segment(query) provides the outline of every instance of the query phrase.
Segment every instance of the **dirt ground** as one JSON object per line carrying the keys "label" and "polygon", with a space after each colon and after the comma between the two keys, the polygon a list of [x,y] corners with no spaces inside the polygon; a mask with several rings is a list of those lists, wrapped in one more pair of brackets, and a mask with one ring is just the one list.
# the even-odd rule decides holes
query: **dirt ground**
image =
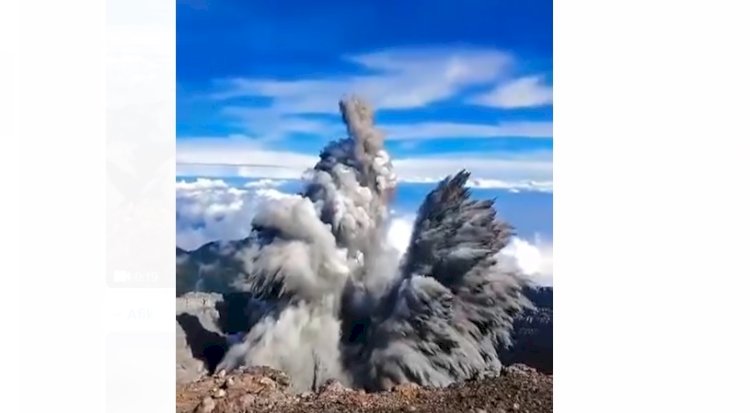
{"label": "dirt ground", "polygon": [[389,392],[368,393],[347,388],[337,382],[326,383],[317,393],[309,392],[295,395],[288,390],[289,378],[282,372],[265,367],[255,367],[227,374],[222,373],[180,386],[177,390],[177,412],[235,413],[246,412],[277,412],[281,413],[324,412],[421,412],[438,413],[479,412],[532,413],[552,412],[552,376],[540,373],[524,365],[514,365],[504,369],[498,377],[484,378],[452,385],[445,388],[424,388],[414,385],[402,385]]}

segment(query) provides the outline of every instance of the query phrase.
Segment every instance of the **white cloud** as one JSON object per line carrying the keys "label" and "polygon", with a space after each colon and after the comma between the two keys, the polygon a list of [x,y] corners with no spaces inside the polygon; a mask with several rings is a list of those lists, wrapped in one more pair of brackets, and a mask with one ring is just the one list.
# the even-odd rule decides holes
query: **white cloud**
{"label": "white cloud", "polygon": [[413,229],[414,221],[416,218],[416,214],[406,214],[401,216],[392,218],[389,224],[386,237],[387,237],[387,243],[394,247],[403,255],[407,251]]}
{"label": "white cloud", "polygon": [[231,240],[244,238],[250,233],[251,225],[251,220],[259,204],[266,199],[272,199],[283,196],[278,190],[271,188],[264,188],[253,191],[234,187],[222,180],[204,179],[198,179],[192,182],[180,181],[176,184],[177,246],[189,250],[197,248],[208,242],[219,240]]}
{"label": "white cloud", "polygon": [[[229,124],[255,136],[270,140],[276,140],[297,133],[329,137],[344,134],[344,128],[339,119],[309,116],[338,114],[337,101],[345,95],[356,94],[364,97],[379,110],[404,110],[424,107],[434,103],[453,99],[475,87],[489,87],[507,79],[514,66],[514,58],[509,54],[495,49],[463,47],[391,48],[376,52],[342,57],[343,61],[353,64],[359,68],[359,73],[290,80],[270,78],[246,78],[240,77],[215,80],[217,91],[209,97],[221,101],[218,111],[229,119]],[[390,139],[418,139],[515,137],[548,138],[552,136],[552,122],[514,122],[498,124],[470,124],[443,122],[423,122],[406,125],[387,125],[383,127]],[[474,98],[474,103],[500,107],[534,106],[551,96],[551,89],[541,84],[541,77],[528,76],[501,85],[491,92]],[[257,98],[269,102],[262,106],[245,107],[234,103],[230,100],[239,97]]]}
{"label": "white cloud", "polygon": [[[221,113],[233,119],[233,124],[245,131],[254,135],[262,136],[264,141],[271,141],[281,139],[290,134],[303,134],[327,137],[344,134],[345,128],[341,121],[330,119],[319,119],[287,114],[275,107],[263,108],[252,108],[237,106],[227,106],[221,109]],[[336,110],[336,100],[331,100],[327,103],[331,110]]]}
{"label": "white cloud", "polygon": [[[220,179],[211,179],[199,178],[193,181],[178,180],[176,186],[177,236],[177,246],[187,250],[193,250],[211,241],[242,239],[250,234],[252,219],[261,203],[271,200],[276,200],[295,195],[282,192],[274,187],[286,182],[266,179],[244,184],[242,188],[233,186]],[[407,248],[415,215],[411,214],[393,219],[387,233],[388,241],[403,253]]]}
{"label": "white cloud", "polygon": [[197,191],[209,190],[218,189],[228,189],[229,185],[222,180],[215,180],[200,178],[195,181],[189,182],[183,180],[176,183],[176,187],[178,196],[179,197],[181,193],[189,193]]}
{"label": "white cloud", "polygon": [[508,137],[543,138],[552,138],[552,122],[509,122],[498,124],[481,124],[438,122],[418,122],[409,124],[391,125],[385,125],[380,128],[385,132],[387,139],[396,140],[434,139],[453,138],[485,138]]}
{"label": "white cloud", "polygon": [[226,99],[238,97],[267,97],[272,99],[271,109],[279,113],[337,113],[337,108],[330,102],[335,102],[344,95],[352,93],[365,96],[379,109],[406,109],[420,107],[452,97],[467,87],[496,81],[513,62],[509,54],[491,49],[467,48],[425,48],[421,49],[394,49],[345,57],[349,61],[371,73],[320,79],[287,80],[235,78],[225,81],[223,90],[212,96],[217,99]]}
{"label": "white cloud", "polygon": [[244,187],[249,188],[268,188],[277,187],[285,184],[289,181],[285,180],[263,179],[259,179],[261,180],[249,182],[243,185]]}
{"label": "white cloud", "polygon": [[[494,179],[481,179],[469,179],[466,186],[470,188],[493,189],[506,189],[513,193],[517,193],[523,191],[542,192],[553,193],[553,181],[535,181],[531,180],[523,181],[506,181]],[[413,183],[437,183],[443,180],[447,175],[436,175],[432,177],[412,177],[400,178],[398,182]]]}
{"label": "white cloud", "polygon": [[535,283],[545,286],[552,286],[552,275],[553,249],[551,243],[544,241],[537,237],[533,243],[518,237],[514,237],[506,248],[502,250],[501,254],[514,260],[523,273],[532,279]]}
{"label": "white cloud", "polygon": [[437,156],[394,159],[394,167],[401,180],[407,182],[436,182],[463,169],[468,170],[475,182],[492,182],[497,183],[501,181],[522,185],[530,181],[541,182],[552,181],[552,160],[549,151],[535,154],[526,154],[522,156],[513,156],[502,153],[489,153],[485,154],[467,153],[445,153]]}
{"label": "white cloud", "polygon": [[[242,136],[228,138],[186,138],[177,141],[177,176],[186,176],[224,178],[235,177],[286,179],[299,179],[319,161],[317,156],[293,152],[266,149],[262,142]],[[400,182],[436,182],[463,169],[470,170],[473,179],[470,185],[482,187],[551,191],[552,173],[552,160],[550,150],[541,152],[516,154],[502,153],[443,153],[438,155],[395,158],[393,162]]]}
{"label": "white cloud", "polygon": [[516,79],[510,82],[501,84],[491,91],[485,94],[479,95],[470,100],[473,103],[485,106],[501,108],[512,108],[533,107],[551,104],[553,97],[552,87],[544,84],[542,76],[528,76]]}
{"label": "white cloud", "polygon": [[282,166],[297,167],[311,167],[317,160],[317,156],[284,151],[269,150],[265,141],[250,138],[241,134],[227,137],[199,137],[195,138],[189,137],[177,140],[177,163],[206,163],[228,165]]}
{"label": "white cloud", "polygon": [[[428,140],[452,138],[488,138],[509,137],[532,138],[551,138],[553,134],[552,122],[540,121],[515,121],[492,124],[485,124],[446,122],[416,122],[401,124],[386,124],[379,126],[388,140]],[[304,134],[328,138],[345,136],[345,126],[339,121],[309,118],[296,115],[285,115],[273,109],[246,108],[231,106],[223,109],[223,113],[234,118],[237,126],[250,133],[262,136],[264,142],[281,139],[291,134]],[[329,105],[331,109],[335,107],[330,100]]]}
{"label": "white cloud", "polygon": [[[212,241],[241,239],[250,234],[252,217],[261,203],[271,199],[278,199],[295,195],[281,192],[274,188],[262,185],[246,189],[236,188],[222,180],[208,179],[199,179],[190,182],[181,181],[176,184],[177,230],[177,246],[190,250]],[[537,237],[532,241],[514,237],[506,248],[501,252],[502,256],[512,260],[524,274],[539,285],[552,285],[552,244]],[[416,215],[413,213],[393,215],[387,230],[387,242],[403,254],[407,251]],[[271,186],[276,185],[278,181],[265,180],[263,182]]]}
{"label": "white cloud", "polygon": [[[519,237],[513,237],[508,245],[501,251],[501,255],[511,260],[528,277],[538,285],[552,286],[552,264],[553,256],[551,243],[536,237],[532,242]],[[392,218],[387,233],[388,243],[393,246],[403,255],[407,250],[416,217],[414,214],[406,214]]]}
{"label": "white cloud", "polygon": [[259,177],[289,179],[299,179],[305,171],[315,165],[319,157],[287,151],[279,151],[267,149],[262,141],[249,138],[245,136],[234,136],[228,138],[222,137],[186,138],[177,140],[176,156],[178,176],[225,177]]}
{"label": "white cloud", "polygon": [[522,190],[527,191],[552,192],[553,186],[552,181],[529,181],[511,182],[493,179],[483,179],[471,179],[467,184],[468,187],[490,189],[488,188],[497,189],[508,189],[512,192],[518,192]]}
{"label": "white cloud", "polygon": [[[486,124],[447,122],[414,122],[402,124],[384,124],[379,126],[388,140],[427,140],[453,138],[489,138],[508,137],[531,138],[551,138],[553,134],[553,123],[544,121],[515,121],[492,124]],[[291,134],[305,134],[328,138],[345,136],[345,128],[340,121],[308,118],[295,115],[285,115],[273,109],[249,108],[229,106],[223,109],[223,113],[234,118],[237,126],[250,133],[263,137],[264,142],[281,139]],[[333,100],[327,103],[333,111],[337,105],[331,104]]]}

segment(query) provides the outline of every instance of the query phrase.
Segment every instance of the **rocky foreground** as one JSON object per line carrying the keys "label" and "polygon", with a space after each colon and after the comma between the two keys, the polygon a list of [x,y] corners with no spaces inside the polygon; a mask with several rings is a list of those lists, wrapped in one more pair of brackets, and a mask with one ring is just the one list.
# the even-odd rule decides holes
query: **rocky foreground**
{"label": "rocky foreground", "polygon": [[497,376],[482,378],[455,384],[445,388],[425,388],[414,385],[402,385],[388,392],[369,393],[344,387],[341,383],[331,381],[322,386],[318,391],[295,394],[289,388],[290,381],[287,375],[280,371],[265,367],[255,367],[226,374],[222,371],[212,376],[177,387],[176,412],[212,412],[216,413],[253,412],[428,412],[432,413],[483,412],[520,412],[531,413],[552,412],[552,376],[543,374],[523,365],[512,365]]}

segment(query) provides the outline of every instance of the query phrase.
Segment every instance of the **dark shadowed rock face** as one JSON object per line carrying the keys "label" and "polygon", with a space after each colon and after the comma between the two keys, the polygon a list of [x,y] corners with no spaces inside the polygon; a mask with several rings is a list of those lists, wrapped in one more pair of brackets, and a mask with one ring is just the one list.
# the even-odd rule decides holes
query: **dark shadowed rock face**
{"label": "dark shadowed rock face", "polygon": [[176,378],[178,383],[190,382],[211,372],[217,362],[216,358],[223,355],[225,344],[224,336],[219,327],[219,314],[215,307],[217,302],[224,300],[220,294],[189,293],[182,297],[178,297],[176,303],[176,357],[177,367]]}
{"label": "dark shadowed rock face", "polygon": [[214,293],[190,292],[176,298],[177,344],[177,383],[185,383],[213,373],[216,366],[224,356],[232,340],[236,340],[252,327],[258,316],[267,311],[255,309],[260,304],[247,293],[228,293],[222,294]]}
{"label": "dark shadowed rock face", "polygon": [[514,322],[513,346],[507,349],[502,349],[500,353],[502,363],[506,365],[521,363],[532,367],[543,373],[552,374],[553,365],[553,291],[552,286],[535,289],[527,289],[524,294],[535,304],[536,310],[527,312],[517,317]]}

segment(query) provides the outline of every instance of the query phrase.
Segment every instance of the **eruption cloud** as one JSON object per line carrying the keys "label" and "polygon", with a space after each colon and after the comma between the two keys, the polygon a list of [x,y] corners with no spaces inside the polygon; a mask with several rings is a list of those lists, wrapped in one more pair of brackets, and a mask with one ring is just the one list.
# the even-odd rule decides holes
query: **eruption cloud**
{"label": "eruption cloud", "polygon": [[263,205],[252,221],[255,242],[241,252],[245,267],[234,284],[265,303],[264,312],[242,341],[231,347],[217,368],[231,369],[241,365],[265,365],[287,371],[298,391],[313,389],[332,378],[354,387],[378,390],[409,382],[423,385],[442,386],[501,368],[497,350],[510,343],[513,316],[531,305],[520,292],[528,283],[514,263],[499,253],[508,244],[513,228],[497,219],[492,201],[471,201],[466,184],[470,173],[463,171],[445,179],[427,196],[419,211],[406,254],[399,261],[399,252],[387,242],[388,205],[396,188],[396,176],[383,143],[383,135],[375,128],[372,109],[359,98],[349,98],[339,102],[348,137],[331,143],[321,151],[320,160],[307,175],[307,186],[301,194],[274,199]]}

